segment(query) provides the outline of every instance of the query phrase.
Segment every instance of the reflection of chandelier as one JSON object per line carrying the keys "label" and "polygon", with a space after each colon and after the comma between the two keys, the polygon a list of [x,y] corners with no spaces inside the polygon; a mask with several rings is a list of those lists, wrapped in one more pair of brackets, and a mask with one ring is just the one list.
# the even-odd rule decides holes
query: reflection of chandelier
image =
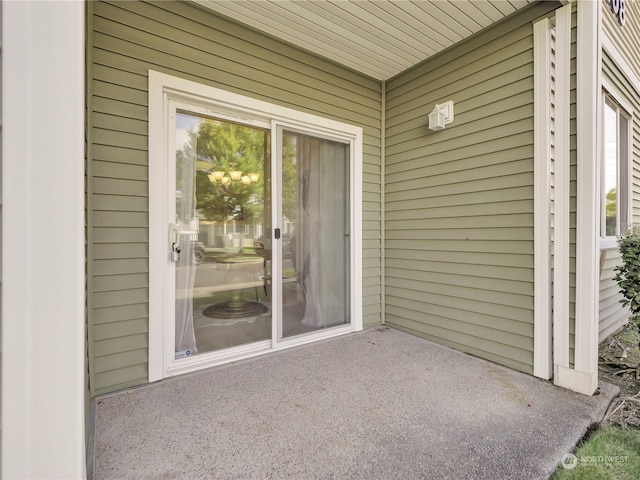
{"label": "reflection of chandelier", "polygon": [[222,171],[214,171],[208,174],[208,177],[213,184],[218,182],[224,185],[229,185],[233,181],[240,181],[246,185],[257,182],[259,178],[259,173],[247,173],[243,174],[243,172],[238,170],[232,170],[228,172]]}

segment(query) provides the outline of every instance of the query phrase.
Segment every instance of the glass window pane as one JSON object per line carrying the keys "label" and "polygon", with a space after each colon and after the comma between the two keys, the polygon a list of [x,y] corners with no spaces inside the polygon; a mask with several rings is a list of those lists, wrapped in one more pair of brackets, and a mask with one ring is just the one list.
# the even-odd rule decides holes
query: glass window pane
{"label": "glass window pane", "polygon": [[283,338],[326,328],[350,323],[350,210],[349,145],[335,141],[289,132],[283,132],[283,159],[282,224],[286,226],[283,237]]}
{"label": "glass window pane", "polygon": [[618,232],[618,132],[617,109],[608,102],[605,102],[604,125],[604,151],[603,174],[603,190],[602,207],[604,214],[604,225],[603,232],[604,236],[615,236]]}
{"label": "glass window pane", "polygon": [[619,113],[619,160],[618,165],[619,169],[618,204],[619,229],[618,234],[625,232],[628,228],[630,219],[629,206],[629,120],[624,114]]}
{"label": "glass window pane", "polygon": [[175,322],[176,331],[175,358],[271,339],[271,300],[267,287],[267,251],[265,238],[269,238],[271,227],[270,193],[268,187],[270,180],[270,132],[265,130],[179,111],[176,115],[176,158],[175,223],[179,231],[180,251],[176,265]]}

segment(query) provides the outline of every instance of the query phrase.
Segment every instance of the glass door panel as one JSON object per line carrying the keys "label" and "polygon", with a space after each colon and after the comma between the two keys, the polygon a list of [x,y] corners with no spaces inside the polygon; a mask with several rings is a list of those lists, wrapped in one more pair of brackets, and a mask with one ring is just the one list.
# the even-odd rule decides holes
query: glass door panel
{"label": "glass door panel", "polygon": [[268,245],[271,233],[270,150],[270,131],[178,110],[176,114],[175,137],[175,219],[170,232],[173,249],[170,260],[175,263],[175,358],[182,358],[197,354],[271,339],[271,300],[267,292],[265,271],[270,262]]}
{"label": "glass door panel", "polygon": [[282,303],[282,338],[290,337],[350,323],[350,177],[350,153],[348,144],[326,139],[288,131],[282,133],[281,159],[282,251],[281,287]]}

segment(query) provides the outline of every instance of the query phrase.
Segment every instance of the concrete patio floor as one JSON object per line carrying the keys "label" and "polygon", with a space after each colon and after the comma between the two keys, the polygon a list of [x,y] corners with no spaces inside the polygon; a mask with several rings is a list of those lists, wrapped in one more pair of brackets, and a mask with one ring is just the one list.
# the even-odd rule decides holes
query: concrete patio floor
{"label": "concrete patio floor", "polygon": [[573,393],[541,380],[392,329],[381,327],[172,379],[136,389],[96,398],[93,474],[95,480],[154,479],[480,479],[546,479],[593,423],[601,420],[618,387],[601,383],[599,394],[589,397]]}

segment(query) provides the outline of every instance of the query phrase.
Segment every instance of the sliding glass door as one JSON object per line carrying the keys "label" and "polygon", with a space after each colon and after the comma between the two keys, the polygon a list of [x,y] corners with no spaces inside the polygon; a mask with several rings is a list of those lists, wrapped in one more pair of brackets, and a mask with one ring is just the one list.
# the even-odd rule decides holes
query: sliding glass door
{"label": "sliding glass door", "polygon": [[350,191],[349,144],[312,135],[283,130],[280,136],[281,214],[278,224],[282,226],[282,268],[281,272],[282,322],[279,338],[285,338],[350,323]]}
{"label": "sliding glass door", "polygon": [[[175,359],[273,339],[272,311],[281,312],[275,331],[276,341],[350,323],[350,185],[349,144],[304,133],[281,130],[274,166],[281,186],[274,199],[280,207],[276,230],[272,229],[270,131],[177,109],[175,135],[175,218],[170,228],[171,248],[170,259],[175,265]],[[276,290],[278,297],[273,299],[273,271],[280,272]],[[274,269],[273,245],[280,249]]]}
{"label": "sliding glass door", "polygon": [[185,81],[155,72],[150,72],[149,195],[150,223],[149,317],[150,381],[362,329],[360,238],[361,129],[352,126]]}

